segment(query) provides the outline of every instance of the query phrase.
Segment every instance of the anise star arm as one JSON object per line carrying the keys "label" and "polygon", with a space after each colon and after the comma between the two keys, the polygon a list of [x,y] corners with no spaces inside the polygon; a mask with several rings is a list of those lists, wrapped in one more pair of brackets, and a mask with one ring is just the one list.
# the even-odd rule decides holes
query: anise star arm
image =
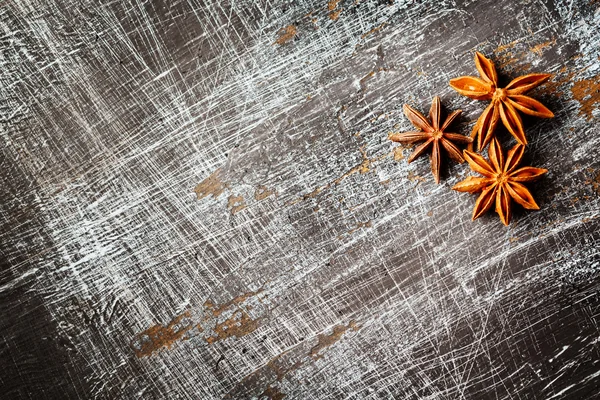
{"label": "anise star arm", "polygon": [[485,213],[491,208],[494,203],[497,187],[495,184],[482,191],[481,195],[478,198],[475,205],[472,216],[472,220],[475,220]]}
{"label": "anise star arm", "polygon": [[441,128],[440,127],[440,131],[445,132],[445,131],[452,123],[462,112],[462,110],[456,110],[449,115],[448,115]]}
{"label": "anise star arm", "polygon": [[476,193],[480,192],[489,186],[493,184],[494,180],[490,178],[482,177],[478,177],[468,176],[466,179],[458,183],[452,187],[452,189],[461,192]]}
{"label": "anise star arm", "polygon": [[474,171],[486,177],[491,178],[495,176],[495,172],[488,162],[480,155],[466,150],[463,153],[465,159],[469,164],[470,168]]}
{"label": "anise star arm", "polygon": [[499,113],[501,118],[504,125],[511,134],[520,144],[524,145],[528,144],[523,128],[522,120],[520,116],[513,106],[507,102],[498,102]]}
{"label": "anise star arm", "polygon": [[439,141],[446,151],[450,157],[454,160],[459,163],[463,163],[465,161],[461,153],[461,152],[456,145],[454,145],[451,141],[444,139],[446,138],[441,138]]}
{"label": "anise star arm", "polygon": [[529,74],[522,76],[518,77],[512,80],[505,88],[508,92],[509,95],[518,95],[523,94],[532,89],[544,83],[550,79],[553,76],[549,74]]}
{"label": "anise star arm", "polygon": [[500,117],[498,103],[492,101],[480,116],[477,121],[473,129],[471,136],[473,138],[477,136],[478,138],[478,150],[480,151],[484,149],[492,138],[499,119]]}
{"label": "anise star arm", "polygon": [[444,132],[442,136],[450,141],[465,144],[471,143],[473,140],[471,137],[455,133],[449,133]]}
{"label": "anise star arm", "polygon": [[492,84],[481,79],[471,76],[463,76],[451,79],[449,83],[452,88],[462,95],[469,97],[476,100],[488,100],[492,99],[493,92],[492,91]]}
{"label": "anise star arm", "polygon": [[506,100],[515,108],[526,114],[542,118],[550,118],[554,117],[553,111],[551,111],[540,102],[528,96],[522,95],[509,95]]}
{"label": "anise star arm", "polygon": [[410,163],[413,161],[427,150],[427,148],[431,145],[434,140],[430,137],[427,141],[420,145],[415,148],[415,149],[408,158],[408,163]]}
{"label": "anise star arm", "polygon": [[494,65],[492,61],[484,56],[484,55],[476,51],[475,57],[475,61],[476,67],[481,77],[486,81],[497,87],[497,73]]}
{"label": "anise star arm", "polygon": [[496,195],[496,212],[499,216],[502,223],[506,226],[508,225],[511,219],[512,214],[511,209],[511,200],[509,194],[506,189],[506,185],[502,185],[498,187]]}
{"label": "anise star arm", "polygon": [[406,103],[403,107],[404,112],[406,116],[411,122],[415,126],[420,129],[426,132],[432,132],[434,129],[423,115],[419,112],[407,104]]}
{"label": "anise star arm", "polygon": [[504,172],[508,172],[508,173],[512,172],[515,167],[519,164],[524,154],[525,146],[520,144],[516,144],[508,151],[504,168]]}
{"label": "anise star arm", "polygon": [[388,139],[395,142],[405,143],[408,144],[426,140],[430,137],[426,132],[418,131],[414,131],[410,132],[400,133],[395,133],[388,136]]}
{"label": "anise star arm", "polygon": [[507,188],[510,195],[515,201],[526,209],[539,210],[539,207],[536,203],[528,189],[523,185],[519,183],[513,181],[509,181],[505,186]]}
{"label": "anise star arm", "polygon": [[441,110],[440,100],[439,96],[435,96],[433,99],[429,114],[429,119],[431,120],[431,124],[434,130],[439,130],[440,128],[440,114]]}
{"label": "anise star arm", "polygon": [[493,168],[496,173],[501,173],[504,168],[504,155],[500,143],[495,137],[491,142],[488,150],[488,154],[491,164]]}
{"label": "anise star arm", "polygon": [[434,139],[433,144],[433,149],[431,155],[431,168],[436,184],[439,184],[440,180],[440,174],[441,156],[439,146],[439,141]]}
{"label": "anise star arm", "polygon": [[527,182],[534,181],[542,177],[545,174],[549,171],[546,169],[530,167],[523,167],[511,173],[510,176],[511,180],[517,182]]}

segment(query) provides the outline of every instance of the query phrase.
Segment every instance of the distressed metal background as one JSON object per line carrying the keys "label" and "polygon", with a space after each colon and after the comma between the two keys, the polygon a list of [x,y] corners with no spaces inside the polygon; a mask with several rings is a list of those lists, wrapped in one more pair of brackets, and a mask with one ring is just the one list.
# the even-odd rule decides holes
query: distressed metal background
{"label": "distressed metal background", "polygon": [[[0,3],[0,130],[1,156],[0,385],[2,398],[201,399],[268,397],[274,399],[457,399],[594,398],[600,391],[600,235],[600,3],[596,1],[275,1],[10,0]],[[447,110],[465,110],[456,128],[465,134],[486,104],[461,97],[448,87],[449,78],[476,73],[472,59],[478,49],[496,61],[503,81],[528,72],[550,72],[556,77],[533,94],[557,114],[553,120],[524,119],[530,144],[524,164],[550,169],[550,173],[532,187],[540,212],[516,210],[513,223],[505,228],[493,212],[473,223],[469,219],[476,197],[449,189],[469,173],[467,165],[445,165],[441,185],[434,185],[426,157],[407,165],[408,150],[387,141],[387,134],[412,128],[400,110],[404,102],[426,112],[434,95],[440,95]],[[500,132],[506,146],[512,142],[507,132]]]}

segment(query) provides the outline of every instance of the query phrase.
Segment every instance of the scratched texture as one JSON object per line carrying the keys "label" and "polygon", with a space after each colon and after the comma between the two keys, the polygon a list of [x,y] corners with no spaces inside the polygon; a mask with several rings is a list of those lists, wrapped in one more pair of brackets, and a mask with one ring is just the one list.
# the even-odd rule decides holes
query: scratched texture
{"label": "scratched texture", "polygon": [[[528,399],[595,398],[600,394],[600,3],[596,1],[280,1],[7,0],[0,3],[0,246],[0,397],[8,399],[166,399],[338,399]],[[472,223],[470,216],[476,197],[449,189],[469,174],[467,165],[445,164],[441,185],[434,184],[426,157],[407,165],[409,150],[387,141],[388,134],[412,129],[401,110],[404,102],[426,112],[433,96],[440,95],[446,110],[465,110],[455,129],[466,134],[486,104],[459,96],[447,86],[451,77],[476,74],[472,56],[477,49],[496,61],[503,82],[528,72],[551,72],[555,78],[532,94],[557,114],[553,120],[523,119],[530,142],[524,163],[551,171],[531,187],[541,211],[516,210],[512,224],[505,228],[493,212]],[[499,131],[505,146],[512,145],[508,133]]]}

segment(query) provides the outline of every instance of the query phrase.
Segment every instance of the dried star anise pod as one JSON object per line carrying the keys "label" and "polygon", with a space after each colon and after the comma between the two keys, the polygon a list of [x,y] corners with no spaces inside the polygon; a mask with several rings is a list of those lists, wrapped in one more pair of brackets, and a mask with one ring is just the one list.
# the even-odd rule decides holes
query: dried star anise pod
{"label": "dried star anise pod", "polygon": [[[463,76],[450,80],[450,86],[462,95],[478,100],[493,100],[479,117],[473,129],[471,136],[473,138],[478,135],[478,150],[482,151],[490,142],[494,135],[494,130],[500,117],[504,125],[520,144],[526,145],[527,141],[523,128],[521,118],[517,110],[529,115],[545,118],[550,118],[555,115],[540,102],[523,94],[547,81],[552,76],[548,74],[529,74],[514,79],[504,88],[499,88],[497,73],[493,62],[480,53],[476,52],[475,63],[481,77]],[[468,148],[472,150],[472,144]]]}
{"label": "dried star anise pod", "polygon": [[408,164],[421,155],[431,146],[433,147],[431,154],[431,167],[436,183],[439,183],[439,175],[441,160],[441,145],[451,158],[460,163],[465,161],[460,151],[453,142],[462,143],[468,143],[473,142],[471,138],[460,134],[445,132],[448,127],[461,112],[461,110],[457,110],[448,115],[443,124],[440,125],[440,98],[436,95],[433,100],[429,115],[431,123],[419,112],[407,104],[403,106],[404,113],[414,126],[422,130],[389,135],[389,139],[395,142],[406,143],[425,142],[418,146],[408,158]]}
{"label": "dried star anise pod", "polygon": [[509,151],[505,160],[503,152],[497,139],[493,137],[488,151],[490,162],[484,159],[481,155],[465,150],[464,155],[472,170],[484,176],[482,177],[469,177],[451,188],[456,191],[473,193],[482,192],[475,205],[471,219],[475,220],[489,210],[495,200],[495,209],[504,225],[508,225],[511,218],[511,204],[513,200],[527,209],[540,210],[529,190],[521,183],[537,180],[549,170],[539,168],[529,167],[516,168],[523,156],[525,147],[518,143]]}

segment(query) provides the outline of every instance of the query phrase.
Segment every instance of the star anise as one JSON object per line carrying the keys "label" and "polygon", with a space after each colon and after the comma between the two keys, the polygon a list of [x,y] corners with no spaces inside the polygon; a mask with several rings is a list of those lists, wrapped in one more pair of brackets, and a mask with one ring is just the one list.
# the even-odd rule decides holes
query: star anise
{"label": "star anise", "polygon": [[482,177],[469,177],[451,188],[456,191],[473,193],[482,192],[475,205],[471,219],[475,220],[489,210],[495,200],[495,209],[504,225],[508,225],[511,218],[511,204],[513,200],[527,209],[538,210],[539,208],[529,191],[522,183],[537,180],[549,170],[539,168],[529,167],[516,168],[523,156],[525,147],[521,144],[517,144],[508,152],[506,160],[497,138],[493,138],[488,151],[490,162],[486,161],[481,155],[465,150],[464,155],[472,170],[484,176]]}
{"label": "star anise", "polygon": [[521,118],[517,110],[529,115],[545,118],[550,118],[555,115],[540,102],[523,94],[545,82],[552,76],[548,74],[529,74],[514,79],[504,88],[498,87],[498,78],[494,63],[480,53],[476,52],[475,63],[481,77],[463,76],[450,80],[450,86],[462,95],[478,100],[491,100],[491,102],[478,119],[470,136],[474,138],[478,135],[478,148],[481,152],[490,142],[494,135],[495,128],[499,118],[510,133],[514,136],[518,143],[525,145],[527,144]]}
{"label": "star anise", "polygon": [[415,149],[408,159],[408,164],[421,155],[432,145],[431,160],[431,167],[436,183],[439,183],[439,175],[441,159],[441,151],[440,146],[443,147],[450,157],[456,161],[461,163],[465,161],[460,151],[453,142],[462,143],[468,143],[473,142],[471,138],[460,134],[445,132],[449,126],[461,112],[461,110],[457,110],[448,115],[443,124],[440,125],[440,98],[436,95],[433,99],[429,115],[431,123],[419,112],[407,104],[403,106],[404,113],[414,126],[422,130],[389,135],[389,139],[395,142],[406,143],[424,142]]}

